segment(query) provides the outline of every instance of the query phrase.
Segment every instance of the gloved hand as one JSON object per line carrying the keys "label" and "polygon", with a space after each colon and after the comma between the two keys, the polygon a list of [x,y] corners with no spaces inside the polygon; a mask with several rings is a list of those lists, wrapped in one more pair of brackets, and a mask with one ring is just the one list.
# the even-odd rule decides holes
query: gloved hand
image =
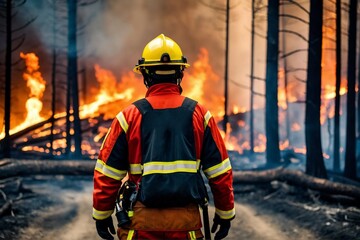
{"label": "gloved hand", "polygon": [[[108,240],[112,240],[115,238],[111,235],[116,233],[115,230],[113,223],[112,217],[111,216],[107,218],[102,220],[96,220],[96,227],[98,235],[102,238]],[[112,234],[110,234],[111,231]],[[110,229],[110,232],[109,231]]]}
{"label": "gloved hand", "polygon": [[[225,238],[228,234],[231,224],[231,222],[230,224],[231,219],[221,219],[216,213],[215,216],[213,220],[213,224],[211,230],[212,233],[215,233],[216,231],[215,237],[215,240],[219,240]],[[216,232],[217,228],[218,228],[218,225],[220,225],[220,229]]]}

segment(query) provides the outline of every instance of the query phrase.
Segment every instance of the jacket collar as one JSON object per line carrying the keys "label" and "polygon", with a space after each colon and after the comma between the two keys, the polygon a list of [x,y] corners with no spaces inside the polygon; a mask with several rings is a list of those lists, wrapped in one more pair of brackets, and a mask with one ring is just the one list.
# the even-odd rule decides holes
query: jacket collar
{"label": "jacket collar", "polygon": [[180,88],[177,84],[171,83],[160,83],[152,86],[148,89],[146,93],[146,97],[152,96],[163,95],[180,95]]}

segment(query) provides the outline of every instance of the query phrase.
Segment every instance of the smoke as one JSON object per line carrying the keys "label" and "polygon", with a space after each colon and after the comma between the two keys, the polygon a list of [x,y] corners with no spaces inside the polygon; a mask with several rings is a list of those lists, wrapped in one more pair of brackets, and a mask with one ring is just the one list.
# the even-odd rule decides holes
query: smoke
{"label": "smoke", "polygon": [[[210,64],[222,80],[211,89],[215,90],[205,94],[223,94],[224,90],[225,40],[225,1],[162,0],[147,1],[139,0],[127,1],[109,0],[107,1],[98,1],[92,4],[82,6],[78,5],[78,36],[79,62],[92,69],[96,63],[114,72],[118,79],[123,74],[131,70],[141,56],[144,46],[151,40],[162,33],[176,41],[181,47],[190,64],[196,61],[202,47],[209,51]],[[230,12],[229,51],[229,111],[235,105],[248,109],[249,89],[245,87],[250,85],[250,50],[251,4],[245,1],[233,1]],[[30,26],[34,42],[39,41],[41,48],[47,55],[43,56],[39,53],[40,57],[50,59],[53,45],[52,28],[52,20],[54,16],[53,7],[50,2],[40,1],[26,1],[26,12],[25,16],[32,15],[37,17],[36,21]],[[56,40],[58,45],[63,47],[58,51],[65,51],[67,42],[66,33],[66,2],[56,2],[57,14],[56,13],[58,34]],[[264,39],[257,46],[257,56],[255,60],[257,64],[256,75],[260,77],[264,75],[265,55],[264,46]],[[259,83],[259,92],[262,92],[263,84]],[[45,64],[50,64],[51,61],[46,60]],[[94,75],[92,84],[96,84]]]}

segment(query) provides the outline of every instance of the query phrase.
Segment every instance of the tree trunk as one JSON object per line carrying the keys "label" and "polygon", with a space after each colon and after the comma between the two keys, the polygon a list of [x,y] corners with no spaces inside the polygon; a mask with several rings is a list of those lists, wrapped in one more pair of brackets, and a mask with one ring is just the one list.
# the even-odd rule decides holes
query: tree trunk
{"label": "tree trunk", "polygon": [[[289,107],[288,88],[288,84],[287,65],[287,58],[285,57],[283,58],[284,84],[285,99],[286,109],[285,125],[286,131],[286,138],[288,139],[289,145],[289,146],[293,145],[291,143],[290,122],[290,119],[288,105]],[[286,33],[284,30],[282,33],[282,50],[284,54],[283,55],[286,53]],[[282,26],[283,30],[286,29],[286,19],[284,16],[282,19]],[[285,14],[285,4],[283,4],[282,9],[282,14]]]}
{"label": "tree trunk", "polygon": [[55,122],[56,102],[56,66],[57,62],[56,51],[56,19],[57,21],[56,14],[56,1],[53,1],[53,43],[52,56],[53,60],[52,63],[52,76],[51,74],[52,82],[52,87],[51,108],[52,113],[51,117],[51,121],[50,138],[50,155],[53,156],[54,152],[54,145],[53,147],[54,141],[54,128]]}
{"label": "tree trunk", "polygon": [[68,78],[71,79],[72,86],[72,95],[71,93],[73,111],[74,123],[73,130],[74,128],[74,147],[75,145],[74,156],[76,158],[81,158],[82,153],[81,150],[81,127],[79,113],[79,102],[78,81],[77,68],[78,70],[77,63],[77,40],[76,36],[77,26],[77,1],[68,0],[68,60]]}
{"label": "tree trunk", "polygon": [[314,177],[307,175],[300,171],[280,168],[275,169],[262,171],[242,171],[234,172],[233,178],[234,183],[265,183],[270,182],[275,180],[287,182],[287,183],[319,191],[330,194],[350,196],[360,200],[360,187],[353,185],[339,183],[330,181],[326,179]]}
{"label": "tree trunk", "polygon": [[255,30],[255,0],[252,0],[252,10],[251,31],[251,52],[250,79],[250,129],[250,152],[254,154],[254,60]]}
{"label": "tree trunk", "polygon": [[305,135],[307,152],[306,173],[312,176],[323,178],[327,178],[327,175],[323,159],[321,139],[320,111],[321,101],[321,73],[322,39],[323,4],[323,0],[310,0],[310,18],[309,35],[308,66],[307,75],[306,98],[305,127]]}
{"label": "tree trunk", "polygon": [[333,160],[333,170],[339,173],[340,169],[340,97],[341,75],[341,21],[341,0],[336,0],[336,87],[335,91],[336,91],[335,101],[334,124],[334,139]]}
{"label": "tree trunk", "polygon": [[266,142],[266,157],[268,163],[277,163],[280,161],[279,138],[278,110],[278,61],[279,39],[279,0],[268,0],[268,19],[267,42],[267,54],[266,77],[266,120],[265,124],[267,141]]}
{"label": "tree trunk", "polygon": [[226,40],[225,53],[225,68],[224,85],[225,83],[224,90],[224,99],[225,97],[224,106],[224,114],[223,129],[225,134],[227,134],[228,113],[228,65],[229,39],[229,10],[230,12],[229,5],[229,1],[231,0],[227,0],[226,5],[226,35],[225,42]]}
{"label": "tree trunk", "polygon": [[12,53],[12,0],[7,0],[6,3],[6,42],[5,65],[5,83],[4,116],[4,120],[5,136],[3,140],[3,154],[4,158],[10,158],[11,155],[10,124],[10,119],[11,111],[10,113],[11,105],[11,75]]}
{"label": "tree trunk", "polygon": [[95,161],[93,160],[74,161],[70,160],[12,160],[0,166],[0,179],[18,176],[38,175],[54,175],[58,174],[71,175],[89,175],[93,174],[94,169],[95,165]]}
{"label": "tree trunk", "polygon": [[346,137],[345,164],[344,175],[349,178],[355,179],[357,174],[356,167],[357,169],[356,162],[356,130],[355,114],[356,110],[355,103],[356,85],[355,87],[356,75],[356,39],[357,31],[356,27],[357,23],[357,0],[350,0],[349,17],[348,56],[348,85],[347,102]]}

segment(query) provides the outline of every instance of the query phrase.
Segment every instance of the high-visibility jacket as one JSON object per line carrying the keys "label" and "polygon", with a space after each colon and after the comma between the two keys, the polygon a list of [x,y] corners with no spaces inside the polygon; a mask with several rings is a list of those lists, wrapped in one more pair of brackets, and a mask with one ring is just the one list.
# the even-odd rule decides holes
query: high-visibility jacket
{"label": "high-visibility jacket", "polygon": [[[105,219],[113,213],[117,192],[121,185],[121,180],[128,174],[129,180],[138,183],[142,177],[155,173],[164,175],[169,174],[176,175],[185,172],[196,172],[201,168],[208,180],[214,198],[215,212],[223,219],[231,219],[235,216],[234,199],[232,184],[232,171],[230,161],[222,138],[220,134],[215,121],[210,112],[197,102],[194,106],[192,113],[192,125],[187,129],[192,129],[193,135],[190,142],[186,140],[173,141],[175,138],[168,142],[164,141],[159,144],[151,143],[150,149],[143,145],[152,141],[142,130],[143,114],[135,102],[117,114],[110,127],[101,147],[94,173],[93,212],[93,219]],[[168,83],[162,83],[151,86],[148,90],[145,97],[147,103],[158,113],[162,110],[168,114],[172,111],[181,108],[186,98],[180,94],[180,88],[176,84]],[[152,124],[163,124],[172,125],[171,129],[177,126],[182,130],[186,129],[174,113],[173,117],[158,118]],[[184,155],[171,152],[181,150],[182,143],[186,145],[191,153],[184,157],[193,159],[182,159]],[[171,184],[178,182],[174,180],[162,184],[160,188],[174,188]],[[152,159],[154,162],[144,162],[145,158],[153,158],[148,154],[154,154],[157,159]],[[164,131],[159,133],[161,137],[167,138],[167,134],[178,134]],[[166,155],[158,155],[159,151]],[[197,183],[189,182],[189,185]]]}

